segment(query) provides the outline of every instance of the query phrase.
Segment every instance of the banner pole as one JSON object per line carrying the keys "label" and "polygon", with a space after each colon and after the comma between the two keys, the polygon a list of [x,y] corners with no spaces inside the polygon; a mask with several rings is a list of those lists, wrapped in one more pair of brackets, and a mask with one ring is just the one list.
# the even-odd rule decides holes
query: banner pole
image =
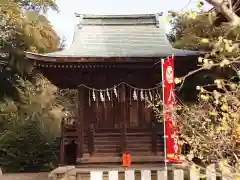
{"label": "banner pole", "polygon": [[[164,180],[167,180],[168,173],[167,162],[167,146],[166,137],[167,139],[166,132],[166,121],[165,116],[163,116],[164,118],[163,123],[164,121],[163,125],[164,123],[164,169],[165,167],[164,175],[164,177],[165,175]],[[165,113],[165,109],[164,104],[165,106],[164,101],[165,103],[164,92],[164,79],[165,81],[164,74],[164,59],[161,59],[162,73],[162,88],[163,104],[163,113]]]}

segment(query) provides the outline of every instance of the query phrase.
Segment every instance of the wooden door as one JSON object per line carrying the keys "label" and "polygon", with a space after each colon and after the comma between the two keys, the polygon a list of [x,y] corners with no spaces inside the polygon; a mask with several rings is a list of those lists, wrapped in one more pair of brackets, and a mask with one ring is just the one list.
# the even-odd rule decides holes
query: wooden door
{"label": "wooden door", "polygon": [[97,98],[96,99],[95,101],[91,100],[92,101],[88,103],[87,111],[85,121],[89,121],[88,122],[87,124],[91,123],[95,125],[94,126],[96,130],[113,129],[119,129],[120,127],[120,107],[117,99],[109,100],[105,99],[104,103]]}

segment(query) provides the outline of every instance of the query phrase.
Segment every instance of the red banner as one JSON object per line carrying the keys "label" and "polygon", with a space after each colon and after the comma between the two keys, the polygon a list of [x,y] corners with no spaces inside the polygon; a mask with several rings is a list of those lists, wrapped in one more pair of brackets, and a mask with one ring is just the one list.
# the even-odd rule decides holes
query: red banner
{"label": "red banner", "polygon": [[165,130],[165,135],[166,139],[165,143],[166,147],[165,147],[167,162],[178,163],[180,163],[180,146],[178,142],[178,132],[176,124],[176,122],[174,119],[171,109],[173,109],[175,102],[175,93],[174,72],[174,57],[171,57],[166,60],[162,60],[163,82],[163,99],[164,103],[163,110],[164,114]]}

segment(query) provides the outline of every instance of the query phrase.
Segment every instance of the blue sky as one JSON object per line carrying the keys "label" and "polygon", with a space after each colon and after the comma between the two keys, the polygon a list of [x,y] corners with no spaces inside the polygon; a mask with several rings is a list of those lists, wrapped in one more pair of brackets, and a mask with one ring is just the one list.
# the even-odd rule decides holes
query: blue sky
{"label": "blue sky", "polygon": [[[176,11],[180,11],[182,10],[186,11],[191,9],[193,10],[197,10],[196,6],[199,2],[199,0],[67,0],[56,0],[60,10],[60,13],[58,13],[51,11],[48,12],[47,16],[54,28],[57,32],[61,38],[64,37],[66,38],[68,47],[71,44],[73,36],[74,30],[74,26],[76,22],[76,17],[75,19],[74,13],[85,14],[134,14],[157,13],[162,12],[165,14],[170,10]],[[205,8],[209,8],[209,5],[205,5]]]}

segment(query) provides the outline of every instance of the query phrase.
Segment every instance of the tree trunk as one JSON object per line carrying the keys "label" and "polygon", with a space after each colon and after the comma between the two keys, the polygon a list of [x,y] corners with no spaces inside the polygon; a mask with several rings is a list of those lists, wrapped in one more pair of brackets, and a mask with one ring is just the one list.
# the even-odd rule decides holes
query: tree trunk
{"label": "tree trunk", "polygon": [[240,26],[240,17],[230,8],[231,6],[228,2],[232,0],[206,0],[208,3],[215,7],[218,12],[223,14],[229,21],[232,24],[230,25],[236,26]]}

